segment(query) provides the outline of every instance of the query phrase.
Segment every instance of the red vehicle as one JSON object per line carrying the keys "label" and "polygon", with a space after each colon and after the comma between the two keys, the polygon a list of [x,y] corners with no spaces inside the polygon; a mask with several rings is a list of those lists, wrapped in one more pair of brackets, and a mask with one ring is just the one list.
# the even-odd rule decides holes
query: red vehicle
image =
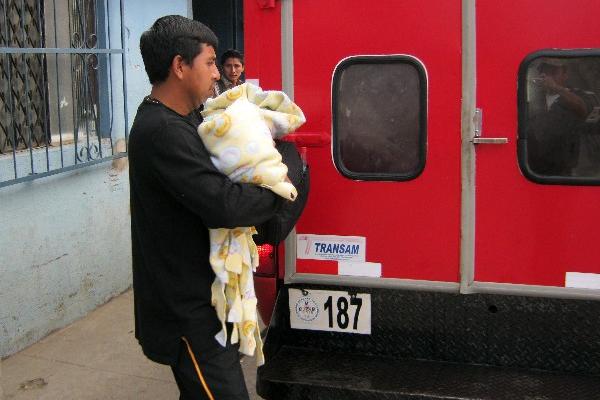
{"label": "red vehicle", "polygon": [[263,262],[256,276],[262,318],[269,325],[265,348],[268,363],[258,370],[258,392],[267,399],[600,399],[600,166],[600,3],[596,0],[419,1],[303,0],[244,0],[244,40],[247,79],[257,79],[263,89],[284,89],[306,113],[307,123],[291,138],[305,156],[311,175],[311,190],[307,206],[293,233],[277,249],[263,248]]}

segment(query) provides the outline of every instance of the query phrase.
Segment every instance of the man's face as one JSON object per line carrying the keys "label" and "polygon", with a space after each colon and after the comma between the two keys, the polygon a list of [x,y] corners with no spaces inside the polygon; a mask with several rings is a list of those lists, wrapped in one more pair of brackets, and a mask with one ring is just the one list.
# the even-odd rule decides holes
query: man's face
{"label": "man's face", "polygon": [[228,58],[223,65],[223,71],[227,79],[232,83],[236,84],[244,70],[244,66],[242,64],[240,59],[236,58]]}
{"label": "man's face", "polygon": [[212,95],[215,82],[221,77],[216,65],[216,55],[213,46],[203,44],[201,52],[192,60],[191,64],[184,66],[185,72],[185,83],[189,93],[195,109],[203,103]]}
{"label": "man's face", "polygon": [[554,80],[561,86],[565,86],[568,78],[567,69],[563,67],[560,67],[553,76]]}

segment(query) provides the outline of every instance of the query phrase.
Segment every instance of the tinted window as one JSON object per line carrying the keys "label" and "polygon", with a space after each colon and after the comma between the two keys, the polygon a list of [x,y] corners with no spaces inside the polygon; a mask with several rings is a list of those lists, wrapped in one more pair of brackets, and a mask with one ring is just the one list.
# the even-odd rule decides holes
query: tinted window
{"label": "tinted window", "polygon": [[426,104],[427,82],[423,67],[416,59],[406,56],[360,56],[346,59],[339,64],[335,71],[333,81],[333,142],[334,160],[337,168],[342,174],[352,179],[375,180],[407,180],[418,176],[424,168],[425,162],[426,130]]}
{"label": "tinted window", "polygon": [[585,184],[600,184],[600,100],[598,96],[600,92],[600,54],[596,52],[553,51],[536,53],[525,60],[521,67],[519,79],[519,158],[521,168],[527,177],[539,183]]}

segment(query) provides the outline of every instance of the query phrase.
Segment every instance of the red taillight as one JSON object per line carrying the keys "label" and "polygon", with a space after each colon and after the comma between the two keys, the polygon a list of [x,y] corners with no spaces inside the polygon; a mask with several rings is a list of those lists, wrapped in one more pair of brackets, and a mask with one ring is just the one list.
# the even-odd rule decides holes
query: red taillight
{"label": "red taillight", "polygon": [[267,244],[257,246],[258,250],[259,258],[259,266],[256,272],[260,274],[276,274],[276,262],[275,251],[276,249],[273,245]]}

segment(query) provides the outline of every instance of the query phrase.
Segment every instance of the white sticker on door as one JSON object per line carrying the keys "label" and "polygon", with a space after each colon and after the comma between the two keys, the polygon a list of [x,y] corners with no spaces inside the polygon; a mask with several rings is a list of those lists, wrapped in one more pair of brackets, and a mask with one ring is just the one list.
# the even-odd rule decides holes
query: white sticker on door
{"label": "white sticker on door", "polygon": [[591,273],[566,272],[565,287],[575,288],[590,289],[600,289],[600,274]]}
{"label": "white sticker on door", "polygon": [[338,264],[338,275],[353,276],[378,277],[381,277],[381,263],[363,262],[359,262],[340,261]]}
{"label": "white sticker on door", "polygon": [[297,237],[297,258],[304,259],[365,262],[366,249],[366,237],[350,236],[322,235],[300,234]]}

